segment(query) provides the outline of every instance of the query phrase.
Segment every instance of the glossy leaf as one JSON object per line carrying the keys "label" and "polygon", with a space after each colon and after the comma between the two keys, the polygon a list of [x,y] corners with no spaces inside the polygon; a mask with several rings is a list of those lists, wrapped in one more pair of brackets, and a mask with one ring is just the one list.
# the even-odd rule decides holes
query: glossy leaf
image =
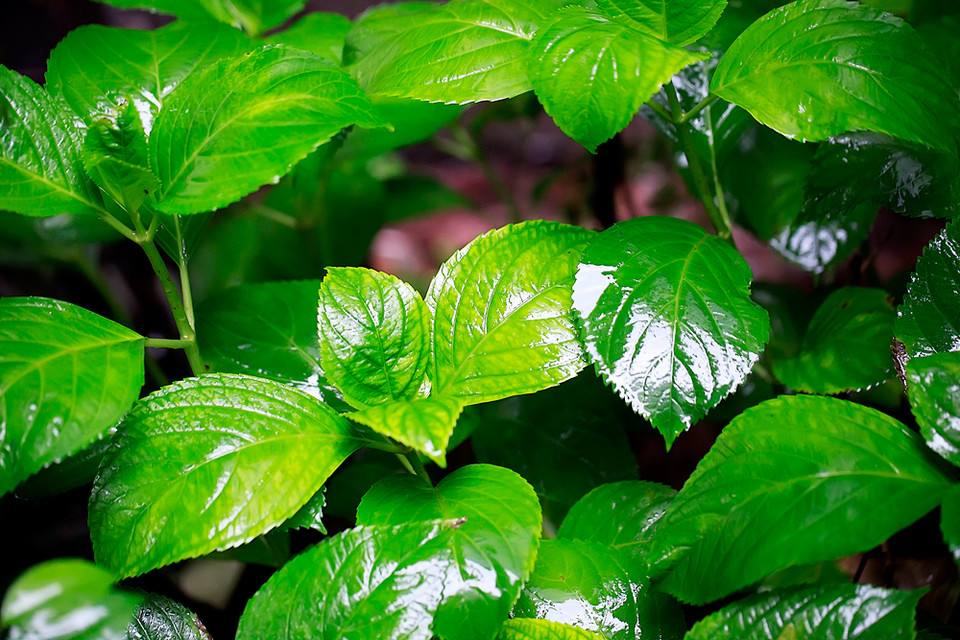
{"label": "glossy leaf", "polygon": [[179,603],[161,596],[152,596],[137,609],[135,619],[128,628],[125,640],[213,640],[197,615]]}
{"label": "glossy leaf", "polygon": [[803,338],[799,354],[792,358],[774,362],[774,372],[781,381],[794,390],[812,393],[829,394],[862,389],[886,380],[893,374],[893,362],[889,352],[893,333],[894,309],[886,293],[879,289],[847,287],[833,292],[820,306],[814,314]]}
{"label": "glossy leaf", "polygon": [[476,239],[443,264],[430,286],[426,300],[434,315],[430,378],[433,385],[433,393],[457,397],[469,404],[489,401],[548,388],[574,376],[584,367],[582,352],[570,306],[573,277],[580,251],[593,234],[581,228],[547,221],[530,221],[492,231]]}
{"label": "glossy leaf", "polygon": [[319,295],[319,322],[321,363],[329,379],[342,391],[347,402],[359,409],[391,401],[410,400],[418,396],[426,374],[429,356],[430,311],[420,296],[411,286],[388,274],[362,268],[330,268],[321,284]]}
{"label": "glossy leaf", "polygon": [[941,507],[941,527],[944,539],[957,564],[960,565],[960,488],[954,487],[946,496]]}
{"label": "glossy leaf", "polygon": [[599,8],[613,20],[630,23],[632,27],[661,40],[680,46],[690,44],[709,32],[716,23],[727,4],[726,0],[598,0]]}
{"label": "glossy leaf", "polygon": [[778,590],[753,596],[729,605],[698,622],[686,636],[684,640],[765,640],[772,638],[795,640],[814,640],[831,639],[860,640],[894,638],[913,638],[915,634],[915,608],[925,590],[903,591],[882,589],[874,586],[853,584],[825,584],[816,586]]}
{"label": "glossy leaf", "polygon": [[138,8],[160,13],[170,14],[190,20],[215,19],[225,23],[238,25],[254,33],[277,26],[292,16],[306,4],[306,0],[96,0],[124,8]]}
{"label": "glossy leaf", "polygon": [[644,102],[648,101],[659,88],[681,69],[703,57],[639,32],[621,22],[609,19],[592,10],[581,7],[568,7],[557,13],[556,18],[538,31],[531,45],[530,76],[537,96],[547,112],[564,132],[585,146],[591,151],[627,126]]}
{"label": "glossy leaf", "polygon": [[[719,599],[781,568],[824,561],[870,549],[936,507],[952,482],[918,436],[896,420],[867,407],[832,398],[812,396],[784,396],[749,409],[731,422],[699,465],[659,523],[651,554],[664,590],[694,604]],[[875,509],[881,501],[885,509]]]}
{"label": "glossy leaf", "polygon": [[80,153],[81,145],[79,135],[73,126],[71,114],[42,88],[23,76],[0,65],[0,174],[0,208],[31,216],[53,216],[66,213],[91,214],[102,207],[99,193],[83,172]]}
{"label": "glossy leaf", "polygon": [[516,618],[505,621],[497,637],[498,640],[601,640],[603,637],[594,633],[571,625],[567,625],[546,620]]}
{"label": "glossy leaf", "polygon": [[297,512],[295,515],[285,522],[282,528],[285,530],[304,529],[312,529],[324,534],[328,533],[322,521],[323,515],[323,509],[326,505],[326,488],[322,486],[321,490],[317,491]]}
{"label": "glossy leaf", "polygon": [[128,329],[89,311],[64,302],[43,298],[5,298],[0,301],[0,457],[0,495],[9,492],[19,483],[42,468],[81,450],[114,426],[136,400],[144,381],[144,339]]}
{"label": "glossy leaf", "polygon": [[869,232],[876,216],[877,206],[869,200],[859,202],[850,209],[836,208],[821,212],[819,207],[804,208],[792,224],[771,240],[770,246],[787,259],[805,270],[818,275],[841,262],[868,239]]}
{"label": "glossy leaf", "polygon": [[0,628],[9,628],[6,637],[12,640],[123,640],[125,630],[133,617],[141,598],[134,594],[113,589],[114,578],[106,571],[82,559],[50,560],[33,567],[16,579],[6,592],[0,612]]}
{"label": "glossy leaf", "polygon": [[954,464],[960,466],[960,353],[952,352],[909,359],[907,365],[908,397],[922,434],[929,447]]}
{"label": "glossy leaf", "polygon": [[909,356],[921,356],[935,353],[960,350],[960,298],[955,294],[960,288],[960,222],[953,222],[925,248],[917,264],[905,297],[899,309],[895,327],[895,335],[905,345]]}
{"label": "glossy leaf", "polygon": [[357,523],[363,525],[394,525],[435,520],[466,519],[461,525],[451,531],[443,543],[452,560],[445,573],[442,599],[437,609],[433,632],[442,638],[468,640],[494,637],[499,626],[506,618],[533,566],[537,553],[541,521],[539,506],[532,488],[516,473],[503,468],[486,465],[469,465],[450,474],[435,488],[413,475],[390,476],[377,483],[364,497],[357,512]]}
{"label": "glossy leaf", "polygon": [[411,400],[391,401],[348,414],[347,417],[422,453],[442,467],[446,467],[446,450],[454,428],[463,409],[463,403],[455,398],[446,398],[439,395]]}
{"label": "glossy leaf", "polygon": [[195,213],[220,208],[289,172],[293,165],[350,124],[371,128],[385,124],[375,115],[371,104],[349,76],[331,63],[306,52],[275,44],[239,57],[225,59],[186,80],[171,94],[156,121],[150,137],[151,165],[162,183],[157,207],[168,213]]}
{"label": "glossy leaf", "polygon": [[818,141],[844,132],[859,130],[874,131],[948,150],[957,148],[954,138],[960,117],[960,106],[955,93],[941,81],[940,69],[915,32],[897,18],[874,9],[840,0],[799,0],[770,12],[751,26],[729,47],[711,82],[713,93],[748,110],[757,120],[788,137]]}
{"label": "glossy leaf", "polygon": [[136,575],[183,559],[242,544],[291,518],[316,492],[334,470],[363,444],[349,423],[313,397],[270,380],[223,374],[190,379],[166,387],[144,399],[125,418],[94,484],[89,519],[94,549],[98,561],[123,576]]}
{"label": "glossy leaf", "polygon": [[346,17],[335,13],[314,12],[306,15],[289,28],[268,38],[267,42],[282,44],[307,51],[338,64],[342,64],[343,49],[347,34],[354,24]]}
{"label": "glossy leaf", "polygon": [[577,272],[573,298],[574,307],[583,324],[586,352],[601,374],[636,411],[651,420],[670,446],[676,437],[741,383],[762,352],[770,331],[767,313],[749,299],[750,270],[743,258],[724,241],[689,222],[663,216],[629,219],[601,233],[585,250]]}

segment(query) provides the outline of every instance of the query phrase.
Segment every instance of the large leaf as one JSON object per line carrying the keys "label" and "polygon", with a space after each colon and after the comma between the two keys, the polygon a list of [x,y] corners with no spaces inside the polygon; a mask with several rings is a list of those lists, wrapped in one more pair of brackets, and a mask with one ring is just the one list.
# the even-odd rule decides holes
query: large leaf
{"label": "large leaf", "polygon": [[445,569],[444,586],[433,629],[436,635],[452,640],[492,639],[507,616],[533,566],[537,553],[541,523],[539,506],[532,488],[516,473],[503,468],[486,465],[471,465],[460,469],[448,476],[435,488],[413,475],[391,476],[374,485],[363,499],[357,513],[357,523],[363,525],[393,525],[440,519],[465,519],[462,525],[450,532],[443,544],[453,560]]}
{"label": "large leaf", "polygon": [[615,20],[631,23],[633,27],[659,39],[680,46],[690,44],[709,32],[719,18],[727,4],[727,0],[598,0],[601,11]]}
{"label": "large leaf", "polygon": [[170,385],[143,400],[125,418],[94,484],[88,517],[97,561],[123,576],[135,575],[183,559],[242,544],[286,521],[318,491],[328,476],[362,444],[349,422],[310,395],[268,380],[236,375],[212,374]]}
{"label": "large leaf", "polygon": [[417,396],[424,381],[429,360],[430,311],[420,296],[411,286],[388,274],[362,268],[330,268],[321,284],[319,295],[319,321],[321,362],[328,377],[342,391],[347,402],[360,409],[390,401],[411,400]]}
{"label": "large leaf", "polygon": [[0,301],[0,456],[0,495],[9,492],[19,483],[42,468],[81,450],[114,426],[136,400],[144,381],[144,338],[126,328],[89,311],[64,302],[42,298],[7,298]]}
{"label": "large leaf", "polygon": [[814,314],[803,338],[799,354],[792,358],[775,362],[774,371],[779,379],[794,390],[822,394],[831,394],[868,387],[888,379],[893,374],[893,362],[890,355],[890,346],[893,334],[894,309],[886,293],[880,289],[848,287],[833,292],[820,306]]}
{"label": "large leaf", "polygon": [[915,634],[915,610],[923,590],[909,592],[883,589],[868,585],[842,584],[826,584],[817,586],[781,590],[756,595],[729,605],[698,622],[685,637],[685,640],[767,640],[773,638],[788,640],[820,640],[829,639],[860,640],[878,640],[898,638],[913,638]]}
{"label": "large leaf", "polygon": [[897,18],[874,9],[840,0],[800,0],[770,12],[751,26],[728,48],[710,84],[715,94],[748,110],[757,120],[787,136],[807,140],[820,140],[849,131],[863,130],[876,131],[939,148],[954,149],[960,109],[956,93],[942,81],[939,65],[925,48],[916,33]]}
{"label": "large leaf", "polygon": [[908,394],[913,412],[928,445],[939,454],[956,465],[960,466],[960,352],[952,352],[910,359],[907,365]]}
{"label": "large leaf", "polygon": [[508,620],[503,624],[497,637],[498,640],[601,640],[603,637],[594,633],[571,625],[567,625],[546,620],[517,618]]}
{"label": "large leaf", "polygon": [[636,411],[651,420],[670,446],[676,437],[740,384],[762,351],[769,334],[768,314],[749,299],[750,269],[744,259],[724,241],[689,222],[666,217],[644,217],[621,222],[599,235],[584,251],[574,284],[573,305],[583,324],[586,352],[601,374]]}
{"label": "large leaf", "polygon": [[784,396],[749,409],[729,424],[670,506],[654,537],[652,557],[663,580],[660,587],[688,602],[701,603],[719,599],[777,570],[796,565],[811,564],[871,549],[936,506],[952,482],[918,436],[896,420],[869,408],[833,398],[813,396]]}
{"label": "large leaf", "polygon": [[580,251],[593,234],[581,228],[547,221],[532,221],[498,229],[481,236],[455,254],[440,269],[430,286],[426,301],[434,314],[431,377],[434,393],[458,397],[469,403],[485,402],[548,388],[574,376],[583,368],[582,350],[570,309],[573,277]]}
{"label": "large leaf", "polygon": [[160,596],[152,596],[138,608],[135,618],[128,628],[125,640],[213,640],[196,614],[177,602]]}
{"label": "large leaf", "polygon": [[99,192],[83,173],[80,152],[81,144],[69,110],[50,97],[46,91],[28,79],[0,65],[0,208],[31,216],[53,216],[65,213],[88,214],[102,208]]}
{"label": "large leaf", "polygon": [[926,247],[919,260],[895,322],[895,335],[905,345],[908,353],[913,356],[960,350],[960,298],[955,294],[960,288],[960,221],[952,223]]}
{"label": "large leaf", "polygon": [[437,396],[411,400],[391,401],[348,414],[349,418],[422,453],[442,467],[446,466],[446,450],[455,426],[464,406],[459,399]]}
{"label": "large leaf", "polygon": [[[140,8],[160,13],[171,14],[191,20],[215,19],[225,23],[241,26],[253,34],[280,24],[292,16],[306,4],[306,0],[96,0],[125,8]],[[203,27],[210,28],[207,24]]]}
{"label": "large leaf", "polygon": [[349,124],[372,127],[384,125],[354,81],[333,63],[303,51],[275,44],[239,57],[225,59],[186,80],[172,93],[157,118],[150,139],[151,164],[162,184],[157,207],[169,213],[192,213],[213,210],[230,203],[289,172],[293,165]]}
{"label": "large leaf", "polygon": [[554,20],[539,30],[531,45],[531,81],[538,97],[547,112],[565,133],[592,150],[627,126],[644,102],[648,101],[658,89],[682,68],[704,57],[640,33],[623,23],[608,19],[588,8],[570,7],[558,12]]}

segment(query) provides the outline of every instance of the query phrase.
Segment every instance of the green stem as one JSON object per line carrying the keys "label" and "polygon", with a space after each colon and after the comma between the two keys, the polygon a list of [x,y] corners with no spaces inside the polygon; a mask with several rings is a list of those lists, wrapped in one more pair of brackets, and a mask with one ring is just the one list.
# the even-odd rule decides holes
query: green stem
{"label": "green stem", "polygon": [[425,467],[416,451],[410,451],[403,454],[396,454],[401,463],[411,474],[416,475],[432,486],[433,483]]}
{"label": "green stem", "polygon": [[718,99],[714,94],[708,94],[705,98],[700,101],[689,111],[683,114],[679,119],[678,124],[683,124],[695,117],[702,111]]}
{"label": "green stem", "polygon": [[512,222],[517,223],[523,221],[523,215],[514,195],[503,180],[499,173],[482,152],[479,146],[470,134],[460,123],[451,127],[451,132],[456,140],[469,156],[480,168],[488,182],[499,198],[508,208]]}
{"label": "green stem", "polygon": [[[713,134],[712,112],[706,111],[705,118],[710,138],[710,159],[717,207],[722,223],[726,229],[732,230],[732,220],[727,207],[724,189],[720,179]],[[729,238],[733,244],[732,233]]]}
{"label": "green stem", "polygon": [[180,339],[171,339],[147,338],[145,341],[145,346],[149,348],[176,349],[185,349],[189,346],[190,342]]}
{"label": "green stem", "polygon": [[135,232],[120,221],[107,211],[104,209],[98,209],[97,212],[99,218],[129,240],[137,242],[136,236]]}
{"label": "green stem", "polygon": [[674,116],[669,111],[656,101],[651,99],[651,100],[647,102],[647,105],[665,121],[673,123],[674,121]]}
{"label": "green stem", "polygon": [[257,214],[269,220],[287,228],[295,230],[299,228],[299,223],[295,217],[272,208],[261,204],[253,207],[252,210]]}
{"label": "green stem", "polygon": [[174,223],[178,247],[178,257],[177,261],[183,302],[188,324],[195,329],[196,325],[193,304],[191,287],[188,269],[188,258],[181,227],[179,215],[174,215]]}

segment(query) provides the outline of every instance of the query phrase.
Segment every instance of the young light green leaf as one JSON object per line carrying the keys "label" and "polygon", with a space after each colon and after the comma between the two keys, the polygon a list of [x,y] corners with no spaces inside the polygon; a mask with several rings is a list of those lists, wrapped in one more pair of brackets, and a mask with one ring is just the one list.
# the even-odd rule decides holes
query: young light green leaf
{"label": "young light green leaf", "polygon": [[663,217],[643,217],[619,223],[599,235],[584,251],[573,289],[573,305],[583,325],[586,350],[590,361],[635,411],[650,419],[670,447],[675,438],[741,383],[759,357],[769,336],[769,318],[765,311],[749,299],[751,272],[745,260],[729,244],[687,221]]}
{"label": "young light green leaf", "polygon": [[153,595],[137,609],[134,621],[129,626],[124,640],[213,640],[198,616],[182,605],[165,597]]}
{"label": "young light green leaf", "polygon": [[597,0],[601,11],[613,20],[630,24],[635,28],[658,39],[680,46],[691,44],[709,32],[716,23],[727,4],[727,0]]}
{"label": "young light green leaf", "polygon": [[[916,434],[897,421],[873,409],[845,401],[819,396],[785,396],[762,403],[738,416],[725,429],[661,519],[652,543],[651,557],[664,590],[694,604],[717,600],[779,569],[828,560],[870,549],[936,507],[953,482]],[[886,508],[875,508],[880,501]]]}
{"label": "young light green leaf", "polygon": [[960,466],[960,352],[952,352],[909,359],[907,366],[908,395],[913,413],[917,420],[922,434],[930,448],[955,465]]}
{"label": "young light green leaf", "polygon": [[534,565],[541,526],[541,514],[533,489],[517,474],[509,470],[489,465],[469,465],[450,474],[435,488],[412,475],[390,476],[377,483],[364,497],[357,512],[357,523],[363,525],[393,525],[426,521],[464,519],[461,525],[450,531],[443,543],[452,561],[446,572],[442,598],[437,608],[433,631],[438,636],[451,640],[491,640],[509,612]]}
{"label": "young light green leaf", "polygon": [[602,640],[602,636],[574,626],[558,623],[548,620],[515,618],[505,621],[498,635],[496,640]]}
{"label": "young light green leaf", "polygon": [[445,453],[454,428],[463,409],[463,403],[458,399],[439,396],[432,396],[427,398],[391,401],[348,414],[347,417],[422,453],[442,467],[446,467]]}
{"label": "young light green leaf", "polygon": [[729,605],[698,622],[685,637],[685,640],[767,640],[771,638],[782,640],[820,640],[827,639],[862,640],[891,638],[913,638],[915,634],[915,608],[925,590],[904,591],[883,589],[869,585],[849,584],[825,584],[812,587],[784,589],[756,595]]}
{"label": "young light green leaf", "polygon": [[960,565],[960,486],[955,486],[946,496],[941,507],[941,528],[944,539],[957,564]]}
{"label": "young light green leaf", "polygon": [[291,47],[307,51],[338,64],[342,64],[343,50],[347,35],[353,24],[348,18],[342,15],[333,13],[315,12],[305,16],[288,29],[267,38],[267,42],[287,45]]}
{"label": "young light green leaf", "polygon": [[279,25],[303,8],[307,0],[96,0],[120,7],[144,9],[159,13],[176,15],[189,21],[194,20],[208,21],[212,18],[221,22],[242,27],[253,35],[258,34],[262,31]]}
{"label": "young light green leaf", "polygon": [[137,595],[116,590],[113,586],[114,578],[109,573],[87,561],[78,559],[49,561],[33,567],[16,579],[5,594],[0,612],[0,627],[9,629],[9,640],[121,640],[142,598]]}
{"label": "young light green leaf", "polygon": [[779,379],[791,389],[810,393],[832,394],[865,388],[888,379],[893,374],[893,362],[890,356],[890,346],[893,334],[894,309],[886,293],[881,289],[846,287],[833,292],[820,306],[814,314],[803,338],[799,354],[792,358],[774,362],[774,371]]}
{"label": "young light green leaf", "polygon": [[457,397],[469,404],[489,401],[548,388],[574,376],[583,368],[582,350],[570,308],[573,277],[580,252],[593,233],[575,226],[545,221],[531,221],[494,230],[478,238],[459,251],[442,266],[430,286],[426,301],[434,314],[431,377],[434,393]]}
{"label": "young light green leaf", "polygon": [[0,300],[0,426],[0,496],[12,490],[17,484],[42,468],[81,450],[114,426],[136,400],[144,381],[144,338],[122,326],[84,309],[64,302],[43,298],[7,298]]}
{"label": "young light green leaf", "polygon": [[0,130],[2,134],[0,149],[0,208],[31,216],[54,216],[65,213],[90,214],[102,208],[102,202],[95,185],[88,180],[82,169],[80,139],[72,121],[72,115],[43,89],[28,79],[0,65]]}
{"label": "young light green leaf", "polygon": [[955,294],[960,288],[960,221],[954,221],[926,247],[917,263],[906,295],[898,311],[895,327],[895,335],[905,346],[910,356],[920,356],[936,353],[960,350],[960,298]]}
{"label": "young light green leaf", "polygon": [[424,381],[429,360],[430,311],[420,296],[411,286],[388,274],[361,268],[329,268],[319,291],[319,322],[321,363],[329,379],[342,391],[347,402],[360,409],[391,401],[416,399]]}
{"label": "young light green leaf", "polygon": [[531,44],[529,69],[531,80],[537,96],[547,112],[564,132],[585,146],[591,151],[627,126],[644,102],[648,101],[659,88],[681,69],[704,56],[644,35],[623,23],[608,19],[593,10],[582,7],[568,7],[557,13],[555,19],[539,30]]}
{"label": "young light green leaf", "polygon": [[163,187],[158,194],[158,208],[169,213],[195,213],[220,208],[289,172],[293,165],[347,126],[377,127],[383,125],[366,96],[346,73],[328,61],[303,51],[273,44],[239,57],[225,59],[182,82],[167,100],[150,135],[150,162]]}
{"label": "young light green leaf", "polygon": [[104,459],[91,496],[89,521],[96,560],[123,576],[131,576],[190,557],[233,547],[253,539],[289,519],[315,494],[332,472],[363,444],[349,422],[311,396],[275,382],[246,376],[214,374],[186,380],[166,387],[141,401],[125,418],[114,441],[114,448]]}
{"label": "young light green leaf", "polygon": [[899,138],[949,150],[957,148],[955,138],[960,116],[960,106],[955,93],[942,79],[939,65],[925,48],[917,34],[901,20],[883,12],[843,0],[799,0],[770,12],[751,26],[728,48],[710,85],[714,94],[748,110],[758,121],[793,139],[820,140],[849,131],[864,130],[886,133]]}

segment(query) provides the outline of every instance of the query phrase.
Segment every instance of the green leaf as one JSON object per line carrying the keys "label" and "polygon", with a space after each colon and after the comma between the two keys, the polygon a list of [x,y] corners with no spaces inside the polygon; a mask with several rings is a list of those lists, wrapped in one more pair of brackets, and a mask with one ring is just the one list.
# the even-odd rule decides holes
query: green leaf
{"label": "green leaf", "polygon": [[820,140],[849,131],[862,130],[874,131],[948,150],[956,149],[955,133],[960,122],[960,104],[954,91],[942,81],[939,66],[923,45],[918,35],[898,18],[867,7],[840,0],[800,0],[770,12],[751,26],[728,48],[710,84],[715,94],[748,110],[758,121],[793,139]]}
{"label": "green leaf", "polygon": [[658,89],[682,68],[706,56],[690,52],[639,32],[623,23],[608,19],[592,10],[581,7],[568,7],[557,13],[556,18],[538,31],[531,45],[530,76],[537,96],[547,112],[563,131],[593,152],[599,144],[607,140],[627,126],[644,102],[648,101]]}
{"label": "green leaf", "polygon": [[391,401],[348,414],[347,417],[422,453],[442,467],[446,467],[446,450],[455,425],[463,409],[463,404],[459,399],[434,396],[410,400]]}
{"label": "green leaf", "polygon": [[68,559],[49,561],[33,567],[16,579],[5,594],[0,615],[0,628],[9,628],[9,640],[122,640],[141,598],[135,594],[122,592],[113,588],[114,579],[109,573],[85,560]]}
{"label": "green leaf", "polygon": [[917,264],[902,304],[899,308],[895,328],[896,337],[904,344],[910,356],[921,356],[935,353],[960,350],[960,298],[955,294],[960,288],[960,222],[955,221],[947,226],[924,250]]}
{"label": "green leaf", "polygon": [[489,465],[469,465],[450,474],[435,488],[413,475],[390,476],[376,483],[363,499],[357,513],[357,523],[363,525],[393,525],[423,521],[465,519],[459,527],[450,531],[443,543],[452,560],[446,572],[441,602],[437,608],[433,632],[440,637],[459,640],[491,639],[507,616],[535,562],[541,526],[541,516],[535,493],[522,477],[506,469]]}
{"label": "green leaf", "polygon": [[317,491],[297,512],[296,514],[284,523],[282,528],[285,530],[306,529],[312,529],[324,534],[328,533],[322,521],[323,515],[323,509],[326,505],[326,488],[322,486],[321,490]]}
{"label": "green leaf", "polygon": [[960,382],[960,352],[952,352],[909,359],[907,365],[908,397],[922,434],[930,448],[954,464],[960,466]]}
{"label": "green leaf", "polygon": [[220,208],[289,172],[293,165],[347,126],[377,127],[383,125],[369,101],[348,75],[330,62],[303,51],[274,44],[239,57],[225,59],[182,82],[170,96],[156,121],[150,137],[151,164],[163,186],[158,195],[158,208],[169,213],[195,213]]}
{"label": "green leaf", "polygon": [[426,176],[411,173],[386,180],[383,184],[386,192],[387,221],[401,221],[449,209],[469,209],[474,205],[464,196],[434,179]]}
{"label": "green leaf", "polygon": [[505,620],[497,637],[498,640],[602,640],[602,637],[594,633],[574,626],[553,622],[548,620],[528,619],[518,619]]}
{"label": "green leaf", "polygon": [[142,400],[125,418],[114,441],[114,448],[104,459],[91,496],[89,519],[96,560],[123,576],[136,575],[173,562],[242,544],[288,520],[318,491],[325,480],[351,454],[362,445],[351,424],[315,398],[275,382],[251,377],[221,374],[189,379],[167,387]]}
{"label": "green leaf", "polygon": [[883,589],[868,585],[846,584],[831,584],[780,590],[756,595],[729,605],[698,622],[685,637],[685,640],[766,640],[772,638],[780,640],[816,640],[831,639],[860,640],[892,638],[913,638],[915,634],[915,608],[925,590],[903,591]]}
{"label": "green leaf", "polygon": [[805,270],[818,275],[845,259],[868,239],[869,232],[876,216],[877,207],[871,200],[858,203],[849,210],[841,208],[821,212],[819,207],[805,208],[793,223],[770,241],[770,246],[787,259]]}
{"label": "green leaf", "polygon": [[[341,154],[345,157],[358,158],[370,158],[426,140],[455,120],[463,111],[463,106],[423,102],[409,99],[375,96],[372,101],[379,115],[393,126],[392,132],[386,129],[354,129],[346,140]],[[389,205],[403,204],[390,197]]]}
{"label": "green leaf", "polygon": [[573,289],[573,305],[583,325],[586,352],[601,374],[636,411],[651,420],[670,446],[675,438],[741,383],[761,354],[769,334],[768,314],[749,299],[750,267],[729,244],[687,221],[657,216],[631,219],[617,224],[600,234],[584,251]]}
{"label": "green leaf", "polygon": [[691,44],[709,32],[716,23],[727,4],[727,0],[598,0],[598,4],[602,12],[614,20],[624,22],[645,33],[661,40],[680,46]]}
{"label": "green leaf", "polygon": [[179,603],[164,597],[153,595],[138,608],[134,622],[128,628],[125,640],[213,640],[197,615]]}
{"label": "green leaf", "polygon": [[354,268],[330,268],[320,286],[319,303],[320,356],[322,365],[329,379],[342,391],[347,402],[357,408],[365,408],[393,400],[410,400],[417,397],[425,378],[429,357],[430,311],[415,289],[393,276],[368,269]]}
{"label": "green leaf", "polygon": [[443,264],[430,286],[426,301],[434,314],[431,377],[433,393],[457,397],[469,404],[489,401],[548,388],[574,376],[584,367],[581,347],[570,309],[573,277],[581,249],[594,234],[579,227],[546,221],[531,221],[497,229],[479,237]]}
{"label": "green leaf", "polygon": [[64,302],[43,298],[7,298],[0,300],[0,426],[0,495],[9,492],[19,483],[42,468],[81,450],[114,426],[136,400],[144,381],[144,338],[122,326],[84,309]]}
{"label": "green leaf", "polygon": [[154,12],[174,15],[189,20],[208,19],[212,18],[225,23],[237,25],[254,34],[279,25],[303,8],[307,0],[96,0],[120,7],[146,9]]}
{"label": "green leaf", "polygon": [[282,44],[309,52],[338,64],[342,63],[343,50],[347,34],[354,24],[345,16],[333,13],[316,12],[306,15],[289,28],[266,39],[267,42]]}
{"label": "green leaf", "polygon": [[717,600],[782,568],[828,560],[871,549],[939,504],[952,482],[918,436],[896,420],[867,407],[827,397],[809,396],[785,396],[762,403],[738,416],[727,427],[684,486],[660,522],[653,541],[652,558],[664,590],[694,604]]}
{"label": "green leaf", "polygon": [[774,372],[783,383],[794,390],[822,394],[832,394],[866,388],[888,379],[893,374],[893,362],[889,351],[893,334],[894,309],[886,293],[881,289],[846,287],[833,292],[820,306],[814,314],[803,338],[799,354],[792,358],[774,362]]}
{"label": "green leaf", "polygon": [[3,133],[0,149],[0,208],[31,216],[53,216],[65,213],[90,214],[102,208],[99,192],[83,173],[81,159],[81,143],[70,113],[43,89],[28,79],[0,65],[0,129]]}
{"label": "green leaf", "polygon": [[345,640],[355,638],[396,638],[406,640],[430,640],[436,611],[440,604],[448,572],[456,566],[447,546],[460,521],[440,521],[434,520],[392,527],[372,526],[358,527],[329,538],[295,558],[274,575],[247,604],[239,624],[236,640]]}
{"label": "green leaf", "polygon": [[944,539],[956,563],[960,566],[960,487],[955,486],[946,496],[941,507],[941,527]]}

